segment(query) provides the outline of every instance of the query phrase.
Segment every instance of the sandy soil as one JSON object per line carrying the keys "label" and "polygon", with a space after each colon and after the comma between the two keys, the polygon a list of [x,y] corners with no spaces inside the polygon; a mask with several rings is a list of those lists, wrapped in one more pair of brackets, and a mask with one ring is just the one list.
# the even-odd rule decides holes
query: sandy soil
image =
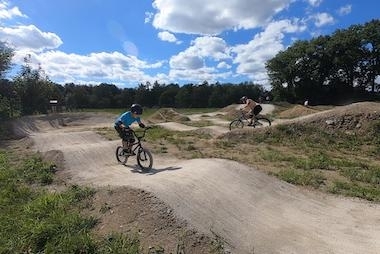
{"label": "sandy soil", "polygon": [[[150,173],[140,173],[134,158],[130,158],[127,167],[116,163],[114,151],[120,141],[109,141],[96,134],[91,128],[95,124],[99,126],[112,126],[112,116],[88,115],[84,118],[79,116],[75,118],[60,116],[64,125],[54,125],[43,119],[36,119],[23,126],[20,131],[27,130],[28,134],[34,141],[34,149],[42,152],[59,151],[63,154],[64,174],[74,183],[100,187],[134,187],[148,192],[168,206],[173,216],[201,234],[208,235],[213,231],[224,239],[233,253],[253,253],[257,254],[278,253],[327,253],[342,254],[353,253],[378,254],[380,249],[380,206],[355,199],[342,198],[302,189],[278,180],[243,164],[227,160],[211,158],[207,159],[179,160],[175,158],[161,156],[154,154],[154,167]],[[175,123],[166,123],[162,126],[179,130],[192,129]],[[193,249],[193,253],[201,253],[199,249]],[[215,129],[228,131],[219,126]]]}

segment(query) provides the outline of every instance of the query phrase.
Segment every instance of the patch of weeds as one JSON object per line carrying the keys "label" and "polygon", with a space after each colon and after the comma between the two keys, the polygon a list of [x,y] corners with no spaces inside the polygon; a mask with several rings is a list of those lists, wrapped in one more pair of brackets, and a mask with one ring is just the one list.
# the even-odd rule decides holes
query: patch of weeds
{"label": "patch of weeds", "polygon": [[315,188],[319,188],[324,182],[325,178],[323,175],[309,171],[301,172],[294,169],[285,169],[287,170],[282,170],[278,173],[274,174],[276,175],[281,179],[287,182],[298,185],[307,186],[311,186]]}
{"label": "patch of weeds", "polygon": [[101,207],[99,211],[104,214],[105,213],[108,211],[110,211],[112,207],[106,202],[105,203],[101,205]]}
{"label": "patch of weeds", "polygon": [[362,198],[371,201],[379,202],[380,200],[380,190],[378,186],[366,186],[360,185],[356,183],[351,183],[339,181],[334,181],[333,186],[329,188],[329,192],[333,193],[334,194],[339,194],[354,197]]}
{"label": "patch of weeds", "polygon": [[191,143],[189,144],[187,146],[186,145],[184,150],[189,151],[195,151],[198,149],[194,146],[195,145]]}
{"label": "patch of weeds", "polygon": [[8,153],[0,150],[0,235],[0,253],[132,253],[139,253],[140,246],[138,240],[121,235],[116,236],[113,241],[109,239],[99,239],[93,235],[91,231],[98,222],[94,217],[81,215],[82,207],[88,207],[91,203],[95,190],[88,188],[84,188],[74,185],[63,191],[58,193],[49,192],[34,183],[45,183],[40,173],[46,170],[46,164],[36,155],[31,158],[26,158],[24,163],[15,164],[11,165]]}
{"label": "patch of weeds", "polygon": [[235,147],[237,143],[235,142],[233,142],[225,140],[217,140],[219,141],[215,142],[216,147],[218,148],[222,148],[229,149]]}
{"label": "patch of weeds", "polygon": [[168,148],[165,146],[160,146],[159,151],[161,153],[168,153]]}
{"label": "patch of weeds", "polygon": [[326,153],[322,152],[316,152],[318,153],[314,153],[307,158],[298,158],[292,162],[296,168],[307,170],[316,169],[332,170],[334,169],[333,165],[333,161]]}
{"label": "patch of weeds", "polygon": [[164,248],[160,246],[156,247],[149,247],[148,254],[164,254],[165,252]]}
{"label": "patch of weeds", "polygon": [[211,234],[212,233],[214,237],[213,236],[212,244],[211,248],[210,253],[218,254],[222,254],[226,253],[226,249],[225,247],[226,243],[225,239],[224,239],[219,235],[215,233],[215,232],[211,230]]}
{"label": "patch of weeds", "polygon": [[349,167],[341,169],[341,174],[347,177],[352,181],[357,181],[367,183],[374,185],[380,185],[380,168],[378,167],[365,165],[364,167]]}
{"label": "patch of weeds", "polygon": [[260,149],[259,154],[261,157],[263,159],[270,162],[288,161],[292,161],[294,158],[293,156],[289,156],[284,154],[280,151],[272,149],[273,148],[269,148],[266,150],[261,150]]}
{"label": "patch of weeds", "polygon": [[184,124],[195,127],[204,127],[213,125],[214,124],[210,121],[206,120],[202,120],[198,121],[194,121],[183,123]]}
{"label": "patch of weeds", "polygon": [[25,160],[24,163],[20,169],[21,175],[21,177],[27,181],[27,183],[38,183],[44,185],[52,184],[54,173],[56,170],[56,166],[52,164],[49,164],[43,161],[41,157],[37,156],[32,156],[32,157]]}

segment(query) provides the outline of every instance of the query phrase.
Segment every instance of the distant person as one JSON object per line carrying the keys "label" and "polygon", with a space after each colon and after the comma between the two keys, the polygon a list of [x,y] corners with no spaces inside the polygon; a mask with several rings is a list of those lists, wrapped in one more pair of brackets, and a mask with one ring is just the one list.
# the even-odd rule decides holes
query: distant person
{"label": "distant person", "polygon": [[307,98],[304,102],[304,106],[307,107],[308,107],[309,103],[308,99]]}
{"label": "distant person", "polygon": [[247,96],[243,96],[240,100],[241,104],[242,103],[246,105],[240,109],[246,111],[247,111],[250,121],[248,125],[251,126],[253,125],[253,121],[256,116],[262,111],[262,107],[258,103],[253,100],[248,98]]}
{"label": "distant person", "polygon": [[134,155],[131,149],[132,145],[135,141],[132,131],[130,128],[130,125],[135,122],[137,122],[141,128],[145,128],[145,124],[142,123],[140,117],[143,113],[143,109],[141,105],[137,104],[133,104],[130,109],[130,111],[127,111],[121,114],[115,121],[114,127],[117,132],[122,140],[122,144],[124,149],[124,152]]}

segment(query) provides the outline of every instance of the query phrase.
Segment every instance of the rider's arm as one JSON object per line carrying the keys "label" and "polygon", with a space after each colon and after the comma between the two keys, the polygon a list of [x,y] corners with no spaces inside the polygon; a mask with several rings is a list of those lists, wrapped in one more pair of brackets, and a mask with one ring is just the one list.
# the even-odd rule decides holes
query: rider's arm
{"label": "rider's arm", "polygon": [[247,109],[249,105],[248,102],[244,105],[244,106],[239,109],[242,110],[246,110]]}

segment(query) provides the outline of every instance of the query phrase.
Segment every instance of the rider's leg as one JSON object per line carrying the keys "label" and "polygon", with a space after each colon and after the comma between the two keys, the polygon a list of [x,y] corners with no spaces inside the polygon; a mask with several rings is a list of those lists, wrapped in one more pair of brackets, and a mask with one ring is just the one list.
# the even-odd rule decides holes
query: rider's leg
{"label": "rider's leg", "polygon": [[123,139],[122,141],[122,145],[124,150],[128,150],[129,146],[129,142],[128,141]]}
{"label": "rider's leg", "polygon": [[249,123],[248,124],[249,126],[253,125],[253,121],[254,115],[252,112],[250,112],[249,117]]}

